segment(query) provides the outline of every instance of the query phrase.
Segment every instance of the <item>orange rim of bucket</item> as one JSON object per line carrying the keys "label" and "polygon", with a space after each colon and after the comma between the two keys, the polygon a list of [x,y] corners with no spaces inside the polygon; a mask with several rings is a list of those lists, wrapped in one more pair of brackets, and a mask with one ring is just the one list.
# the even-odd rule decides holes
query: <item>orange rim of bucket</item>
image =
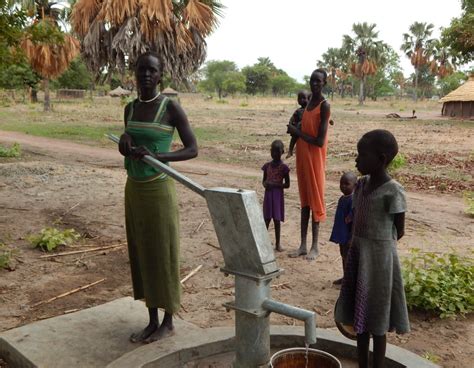
{"label": "orange rim of bucket", "polygon": [[357,334],[351,325],[345,325],[341,323],[336,321],[336,326],[341,333],[346,337],[352,340],[357,340]]}

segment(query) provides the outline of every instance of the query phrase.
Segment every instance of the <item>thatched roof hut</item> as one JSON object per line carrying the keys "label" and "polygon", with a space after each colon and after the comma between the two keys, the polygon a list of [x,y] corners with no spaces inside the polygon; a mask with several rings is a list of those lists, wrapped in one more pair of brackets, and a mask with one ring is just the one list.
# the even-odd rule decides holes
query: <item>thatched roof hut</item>
{"label": "thatched roof hut", "polygon": [[468,118],[474,117],[474,76],[470,76],[468,80],[462,85],[455,90],[451,92],[447,95],[440,99],[440,102],[443,103],[442,111],[442,115],[451,117]]}
{"label": "thatched roof hut", "polygon": [[178,92],[170,87],[166,87],[161,93],[162,94],[169,97],[176,97],[178,96]]}
{"label": "thatched roof hut", "polygon": [[131,94],[131,91],[124,89],[120,86],[115,89],[109,92],[109,95],[113,97],[116,97],[127,96]]}

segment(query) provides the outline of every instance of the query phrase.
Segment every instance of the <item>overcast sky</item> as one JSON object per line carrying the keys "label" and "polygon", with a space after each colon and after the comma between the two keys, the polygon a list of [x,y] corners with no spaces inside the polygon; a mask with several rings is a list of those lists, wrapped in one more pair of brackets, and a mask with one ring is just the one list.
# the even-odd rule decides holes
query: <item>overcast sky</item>
{"label": "overcast sky", "polygon": [[451,18],[461,15],[460,0],[398,0],[394,1],[374,0],[333,0],[327,1],[305,0],[224,0],[222,2],[226,7],[218,29],[207,39],[208,47],[207,60],[230,60],[236,62],[239,68],[254,64],[258,57],[269,57],[277,68],[283,69],[291,76],[301,82],[304,75],[309,75],[324,52],[330,47],[341,47],[343,34],[352,35],[352,23],[376,23],[380,38],[391,46],[400,54],[402,67],[406,76],[413,72],[410,62],[399,50],[403,39],[402,33],[408,32],[409,27],[414,21],[434,23],[435,27],[433,36],[439,37],[439,28],[449,26]]}

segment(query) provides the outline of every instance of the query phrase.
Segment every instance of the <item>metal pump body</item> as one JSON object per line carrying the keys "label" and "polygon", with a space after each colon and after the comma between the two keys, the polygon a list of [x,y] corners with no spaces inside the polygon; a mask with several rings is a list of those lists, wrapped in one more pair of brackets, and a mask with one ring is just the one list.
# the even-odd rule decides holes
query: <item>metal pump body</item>
{"label": "metal pump body", "polygon": [[[231,274],[235,276],[235,300],[223,305],[229,310],[234,310],[236,317],[235,329],[236,333],[236,344],[235,348],[236,356],[234,364],[234,368],[248,368],[267,367],[270,359],[270,329],[269,316],[271,311],[305,321],[305,339],[308,344],[314,344],[316,340],[315,313],[275,301],[270,298],[270,285],[272,280],[280,275],[281,271],[277,265],[268,233],[264,221],[261,208],[256,195],[255,191],[227,188],[205,188],[167,165],[150,156],[145,156],[142,160],[148,164],[164,172],[206,199],[212,220],[223,255],[225,266],[220,269],[227,275]],[[112,141],[119,143],[119,138],[112,135],[107,135]]]}

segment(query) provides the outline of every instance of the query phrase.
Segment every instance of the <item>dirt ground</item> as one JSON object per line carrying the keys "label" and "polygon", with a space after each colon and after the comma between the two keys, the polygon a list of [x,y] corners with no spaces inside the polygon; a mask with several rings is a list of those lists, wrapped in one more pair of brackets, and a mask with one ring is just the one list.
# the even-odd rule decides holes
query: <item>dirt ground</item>
{"label": "dirt ground", "polygon": [[[0,270],[0,332],[35,321],[90,307],[131,294],[131,287],[124,226],[123,189],[126,177],[120,156],[112,144],[91,142],[87,145],[0,130],[0,144],[20,143],[24,153],[20,159],[0,159],[0,241],[15,249],[14,271]],[[426,251],[468,253],[473,247],[474,221],[464,214],[465,205],[461,192],[474,189],[473,122],[447,120],[438,116],[439,106],[427,104],[417,106],[417,120],[394,120],[385,118],[384,113],[393,112],[411,116],[394,103],[374,103],[362,109],[345,100],[333,102],[333,117],[336,123],[330,130],[327,193],[328,221],[321,225],[321,254],[315,262],[288,258],[286,251],[298,247],[299,205],[294,158],[287,160],[291,170],[292,185],[285,195],[287,220],[282,227],[282,242],[286,252],[276,254],[278,265],[286,271],[273,285],[272,297],[283,302],[317,311],[317,327],[334,328],[333,307],[340,290],[331,283],[342,274],[338,247],[328,241],[337,200],[339,196],[338,179],[342,170],[354,170],[355,144],[364,131],[377,128],[390,129],[396,136],[408,164],[395,175],[408,189],[407,235],[399,242],[399,255],[407,257],[410,248],[418,247]],[[255,190],[263,198],[260,167],[270,159],[269,151],[271,140],[278,138],[288,142],[284,127],[296,105],[292,99],[229,100],[225,105],[205,100],[199,95],[183,95],[181,102],[198,134],[200,149],[199,159],[172,165],[205,187],[224,186]],[[220,271],[223,261],[205,202],[196,194],[177,184],[181,219],[181,272],[183,277],[198,266],[203,266],[185,285],[179,317],[203,327],[233,325],[233,314],[225,311],[221,304],[233,299],[233,278],[224,276]],[[411,312],[412,333],[401,336],[389,334],[389,342],[438,361],[444,367],[470,367],[474,356],[474,319],[472,315],[455,319],[441,320],[427,313]],[[123,245],[109,250],[45,259],[39,250],[31,248],[25,237],[49,226],[75,229],[84,236],[80,242],[61,250],[82,250],[98,246]],[[103,278],[107,280],[91,288],[34,308],[33,304]],[[68,116],[64,123],[81,119],[82,110],[58,105],[53,116]],[[110,101],[111,119],[120,127],[120,105]],[[273,324],[300,324],[289,318],[272,315]],[[1,109],[21,112],[22,104]]]}

